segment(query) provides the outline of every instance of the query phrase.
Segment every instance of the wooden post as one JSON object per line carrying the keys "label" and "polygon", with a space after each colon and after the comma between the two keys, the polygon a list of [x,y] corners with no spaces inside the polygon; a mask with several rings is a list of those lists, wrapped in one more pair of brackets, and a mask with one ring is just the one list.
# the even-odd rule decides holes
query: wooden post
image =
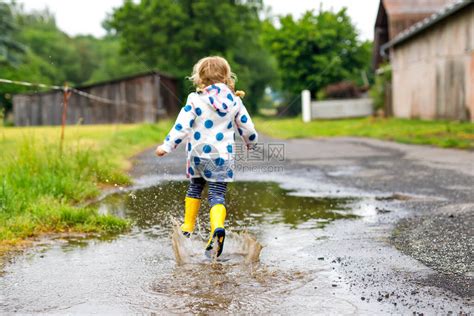
{"label": "wooden post", "polygon": [[312,117],[311,108],[311,94],[309,90],[303,90],[302,93],[301,98],[302,96],[302,118],[305,123],[311,122]]}
{"label": "wooden post", "polygon": [[60,147],[61,145],[61,152],[63,148],[65,130],[65,126],[67,121],[67,115],[68,101],[71,94],[67,82],[64,84],[63,95],[63,105],[62,118],[61,137],[61,142]]}
{"label": "wooden post", "polygon": [[392,85],[391,81],[389,81],[384,83],[384,117],[388,118],[393,116],[393,102],[392,89]]}

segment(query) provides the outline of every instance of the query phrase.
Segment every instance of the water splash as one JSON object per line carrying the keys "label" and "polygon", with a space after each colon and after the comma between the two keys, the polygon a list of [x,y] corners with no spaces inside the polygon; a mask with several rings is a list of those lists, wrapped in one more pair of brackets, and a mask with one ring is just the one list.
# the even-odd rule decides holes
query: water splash
{"label": "water splash", "polygon": [[252,314],[268,314],[279,299],[289,291],[294,289],[296,283],[298,288],[308,283],[308,278],[304,273],[295,270],[285,271],[274,269],[260,263],[260,254],[263,247],[255,238],[247,232],[235,233],[229,231],[226,235],[226,240],[223,254],[216,260],[209,260],[204,254],[205,238],[201,237],[199,231],[190,238],[186,238],[181,232],[179,223],[172,217],[172,245],[177,265],[172,271],[170,275],[164,275],[153,283],[149,289],[150,295],[158,295],[162,300],[165,296],[167,303],[164,309],[173,313],[181,313],[204,314],[222,312],[231,314],[246,311]]}
{"label": "water splash", "polygon": [[[263,247],[255,238],[247,232],[238,233],[234,233],[230,231],[226,231],[226,237],[223,254],[218,258],[213,258],[212,263],[229,261],[233,263],[239,263],[250,264],[259,262],[260,254]],[[205,242],[200,236],[200,234],[196,234],[187,239],[182,233],[177,219],[171,218],[172,226],[172,246],[177,265],[202,263],[210,260],[204,257],[204,248]]]}

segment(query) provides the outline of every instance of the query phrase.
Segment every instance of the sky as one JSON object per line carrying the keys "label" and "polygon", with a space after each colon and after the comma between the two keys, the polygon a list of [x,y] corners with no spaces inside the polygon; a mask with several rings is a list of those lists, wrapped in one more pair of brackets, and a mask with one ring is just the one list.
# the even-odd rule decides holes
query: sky
{"label": "sky", "polygon": [[[105,31],[101,25],[107,14],[111,12],[114,7],[119,7],[124,0],[75,0],[71,1],[59,0],[17,0],[17,3],[22,3],[27,11],[48,8],[55,16],[58,27],[70,35],[87,34],[91,34],[97,37],[105,35]],[[338,10],[343,7],[347,7],[349,14],[359,31],[362,39],[373,39],[373,27],[377,12],[379,0],[264,0],[265,5],[272,7],[272,13],[276,15],[282,15],[291,14],[298,17],[307,10],[319,10],[321,3],[324,9],[331,9]]]}

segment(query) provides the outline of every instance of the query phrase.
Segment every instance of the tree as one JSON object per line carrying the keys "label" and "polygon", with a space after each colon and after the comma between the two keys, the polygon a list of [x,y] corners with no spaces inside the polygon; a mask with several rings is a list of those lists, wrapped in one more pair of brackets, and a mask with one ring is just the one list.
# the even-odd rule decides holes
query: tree
{"label": "tree", "polygon": [[146,71],[147,69],[145,65],[139,62],[139,61],[128,55],[121,53],[120,48],[120,40],[115,36],[107,36],[99,40],[94,38],[90,39],[89,49],[93,51],[93,54],[96,61],[94,68],[90,76],[85,83],[92,83],[100,81],[105,81],[111,79]]}
{"label": "tree", "polygon": [[25,49],[23,45],[16,41],[15,36],[18,30],[10,6],[6,3],[0,1],[0,65],[4,65],[15,66],[19,64],[21,55],[24,53]]}
{"label": "tree", "polygon": [[270,81],[273,76],[273,70],[268,53],[264,48],[260,38],[261,23],[258,15],[263,5],[260,0],[246,1],[226,0],[143,0],[137,3],[127,0],[122,7],[115,10],[105,24],[112,34],[116,34],[121,38],[122,49],[124,53],[132,56],[149,67],[161,70],[182,78],[190,74],[192,67],[197,60],[208,55],[220,55],[227,58],[240,79],[237,86],[248,90],[250,97],[250,102],[254,107],[263,93],[264,83]]}
{"label": "tree", "polygon": [[19,40],[27,46],[33,53],[52,66],[54,73],[50,79],[57,84],[61,84],[66,81],[72,84],[78,84],[88,78],[81,77],[81,70],[79,50],[75,44],[74,40],[57,28],[54,16],[47,10],[28,13],[21,12],[18,16],[18,23],[21,29],[19,36]]}
{"label": "tree", "polygon": [[[104,38],[98,39],[91,36],[68,36],[57,27],[53,14],[47,10],[24,13],[23,7],[12,2],[7,5],[1,4],[0,13],[0,62],[9,58],[9,64],[0,66],[0,78],[59,85],[66,81],[72,85],[97,82],[152,69],[158,69],[184,79],[191,72],[191,68],[198,59],[207,55],[220,55],[227,58],[238,75],[237,88],[247,91],[246,103],[250,110],[255,110],[267,85],[277,78],[274,59],[265,47],[261,37],[262,25],[259,16],[263,6],[261,0],[144,0],[137,2],[128,0],[103,23],[109,32]],[[40,89],[13,85],[0,85],[0,105],[11,110],[11,96],[16,93],[38,91]],[[23,58],[15,58],[15,46],[24,47]],[[182,91],[192,89],[187,80]],[[18,60],[13,67],[11,61]],[[1,47],[6,47],[8,37],[8,50]]]}
{"label": "tree", "polygon": [[[111,36],[100,39],[89,36],[70,37],[57,27],[54,16],[47,10],[25,13],[22,7],[14,3],[8,4],[0,3],[0,26],[2,31],[0,37],[0,52],[9,52],[1,56],[14,56],[10,50],[1,49],[3,43],[2,39],[8,37],[9,43],[14,42],[19,47],[23,48],[22,58],[15,58],[15,63],[6,63],[7,58],[0,57],[0,78],[22,81],[60,85],[66,81],[74,86],[101,80],[105,80],[139,71],[144,69],[120,53],[118,38]],[[42,89],[6,84],[0,84],[0,106],[9,111],[11,108],[12,94],[27,92],[36,92]]]}
{"label": "tree", "polygon": [[310,90],[313,95],[329,84],[345,80],[359,80],[362,70],[368,66],[370,61],[367,55],[368,44],[359,42],[357,31],[346,12],[345,8],[338,12],[326,11],[322,10],[316,14],[311,11],[305,13],[301,19],[295,21],[291,15],[279,18],[279,27],[275,26],[267,20],[264,29],[264,39],[271,51],[277,59],[284,90],[297,95],[304,89]]}

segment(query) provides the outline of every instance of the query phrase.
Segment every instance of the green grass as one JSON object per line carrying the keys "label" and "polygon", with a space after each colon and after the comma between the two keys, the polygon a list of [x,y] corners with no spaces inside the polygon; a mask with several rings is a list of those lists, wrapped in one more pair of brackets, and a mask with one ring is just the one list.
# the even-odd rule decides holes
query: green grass
{"label": "green grass", "polygon": [[19,128],[0,127],[0,215],[0,253],[30,237],[45,233],[60,232],[79,232],[116,233],[126,230],[129,226],[128,221],[109,215],[99,215],[95,209],[88,207],[80,207],[81,202],[97,197],[103,185],[128,185],[131,181],[124,171],[128,167],[127,158],[141,150],[162,141],[172,123],[167,121],[156,125],[74,126],[67,128],[64,149],[60,150],[59,142],[60,128],[54,127]]}
{"label": "green grass", "polygon": [[474,124],[470,123],[447,122],[443,121],[428,121],[401,119],[366,118],[356,119],[334,120],[323,120],[313,121],[309,123],[303,123],[300,117],[292,118],[265,118],[259,117],[254,120],[259,131],[273,137],[285,139],[293,138],[314,137],[326,137],[345,136],[368,137],[399,142],[401,143],[430,145],[447,148],[474,149]]}

